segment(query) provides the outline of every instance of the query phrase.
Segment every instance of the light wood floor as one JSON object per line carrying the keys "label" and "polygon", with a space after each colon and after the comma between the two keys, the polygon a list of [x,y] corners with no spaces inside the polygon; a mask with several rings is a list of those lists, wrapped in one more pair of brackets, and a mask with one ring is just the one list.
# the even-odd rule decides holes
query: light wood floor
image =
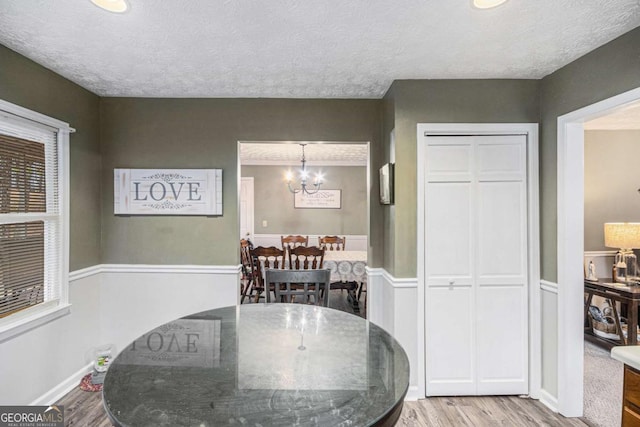
{"label": "light wood floor", "polygon": [[441,397],[429,398],[412,402],[405,402],[401,416],[397,426],[427,426],[431,427],[460,426],[486,427],[501,426],[517,427],[562,426],[584,427],[589,425],[576,418],[566,418],[553,412],[536,400],[514,396],[482,396],[480,397]]}
{"label": "light wood floor", "polygon": [[[397,426],[409,426],[450,427],[467,426],[480,427],[507,426],[512,427],[567,426],[584,427],[588,425],[578,419],[568,419],[552,412],[539,402],[529,399],[514,397],[495,397],[462,397],[430,398],[412,402],[405,402],[402,414]],[[64,405],[66,425],[82,427],[107,427],[111,426],[102,404],[101,392],[85,392],[77,388],[72,391],[56,404]]]}

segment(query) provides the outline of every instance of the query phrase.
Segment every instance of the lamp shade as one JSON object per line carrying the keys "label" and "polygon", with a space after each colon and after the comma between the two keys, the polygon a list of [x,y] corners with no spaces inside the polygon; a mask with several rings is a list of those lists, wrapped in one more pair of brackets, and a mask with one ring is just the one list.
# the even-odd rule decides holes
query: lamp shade
{"label": "lamp shade", "polygon": [[605,223],[604,228],[605,246],[613,248],[624,249],[636,249],[640,248],[640,223]]}

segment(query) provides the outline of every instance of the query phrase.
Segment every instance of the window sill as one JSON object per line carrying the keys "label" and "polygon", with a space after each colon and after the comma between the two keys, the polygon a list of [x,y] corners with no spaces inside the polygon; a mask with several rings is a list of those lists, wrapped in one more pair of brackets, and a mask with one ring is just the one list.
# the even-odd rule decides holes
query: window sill
{"label": "window sill", "polygon": [[[31,330],[60,317],[70,313],[71,304],[65,303],[67,304],[57,304],[52,307],[43,307],[39,310],[21,318],[5,323],[7,324],[0,323],[0,343]],[[9,320],[8,318],[3,320]]]}

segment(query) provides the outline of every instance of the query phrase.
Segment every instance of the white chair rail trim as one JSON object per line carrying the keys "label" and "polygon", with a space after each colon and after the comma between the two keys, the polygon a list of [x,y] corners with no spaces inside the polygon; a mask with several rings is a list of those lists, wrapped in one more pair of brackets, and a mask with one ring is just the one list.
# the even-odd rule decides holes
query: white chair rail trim
{"label": "white chair rail trim", "polygon": [[211,265],[159,265],[137,264],[101,264],[74,271],[69,273],[69,281],[71,282],[100,273],[166,273],[189,274],[222,274],[235,275],[240,273],[241,269],[241,265],[223,265],[219,266]]}
{"label": "white chair rail trim", "polygon": [[389,273],[383,268],[374,268],[366,267],[367,274],[371,277],[376,277],[376,276],[384,278],[389,285],[394,288],[418,288],[417,278],[396,278]]}
{"label": "white chair rail trim", "polygon": [[556,283],[544,280],[540,280],[540,287],[542,290],[556,294],[558,293],[558,284]]}

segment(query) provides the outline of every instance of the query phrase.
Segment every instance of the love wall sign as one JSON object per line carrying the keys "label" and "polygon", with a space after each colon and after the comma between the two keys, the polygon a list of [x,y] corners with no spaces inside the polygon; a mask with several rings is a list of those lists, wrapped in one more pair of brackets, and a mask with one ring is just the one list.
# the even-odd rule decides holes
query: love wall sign
{"label": "love wall sign", "polygon": [[114,213],[126,215],[222,215],[222,169],[114,169]]}

